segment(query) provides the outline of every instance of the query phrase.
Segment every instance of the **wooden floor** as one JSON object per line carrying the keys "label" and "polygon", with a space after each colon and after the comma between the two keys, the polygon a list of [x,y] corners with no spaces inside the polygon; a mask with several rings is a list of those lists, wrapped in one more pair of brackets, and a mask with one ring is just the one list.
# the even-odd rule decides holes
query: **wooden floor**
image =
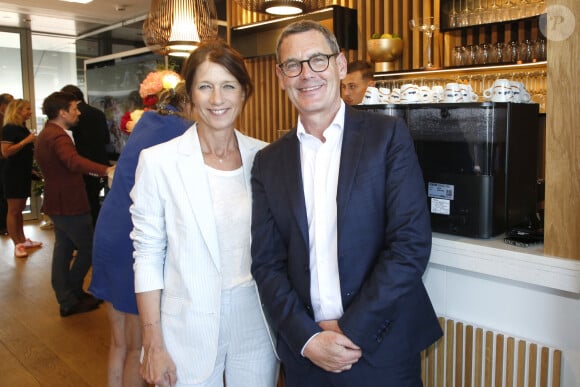
{"label": "wooden floor", "polygon": [[50,284],[51,260],[53,241],[53,230],[40,230],[38,222],[25,224],[25,233],[28,238],[44,242],[43,248],[29,250],[29,258],[13,258],[13,245],[9,237],[0,236],[0,386],[17,386],[21,387],[36,386],[94,386],[103,387],[107,385],[106,370],[109,342],[109,329],[105,307],[101,306],[98,310],[65,318],[60,317],[58,304]]}

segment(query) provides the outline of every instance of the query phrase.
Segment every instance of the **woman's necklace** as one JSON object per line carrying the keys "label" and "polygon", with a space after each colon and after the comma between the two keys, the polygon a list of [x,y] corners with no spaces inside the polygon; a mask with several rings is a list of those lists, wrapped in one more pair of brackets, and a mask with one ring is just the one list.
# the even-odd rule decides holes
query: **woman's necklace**
{"label": "woman's necklace", "polygon": [[221,164],[228,161],[231,153],[239,151],[238,150],[237,140],[234,134],[234,141],[233,145],[226,146],[221,154],[215,151],[211,151],[209,147],[201,142],[200,143],[203,156],[207,159],[212,158],[216,160]]}
{"label": "woman's necklace", "polygon": [[228,160],[230,151],[229,152],[226,148],[222,155],[217,154],[212,152],[208,150],[203,150],[202,148],[202,152],[205,158],[206,157],[212,157],[218,160],[219,163],[223,163]]}

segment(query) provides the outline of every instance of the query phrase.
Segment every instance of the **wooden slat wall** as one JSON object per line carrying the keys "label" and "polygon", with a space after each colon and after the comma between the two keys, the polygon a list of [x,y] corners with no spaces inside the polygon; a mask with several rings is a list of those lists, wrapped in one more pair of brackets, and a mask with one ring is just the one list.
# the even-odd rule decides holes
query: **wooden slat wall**
{"label": "wooden slat wall", "polygon": [[469,324],[440,317],[439,321],[445,333],[441,339],[422,352],[422,378],[425,387],[451,387],[455,386],[474,387],[560,387],[561,351],[526,340],[509,336]]}

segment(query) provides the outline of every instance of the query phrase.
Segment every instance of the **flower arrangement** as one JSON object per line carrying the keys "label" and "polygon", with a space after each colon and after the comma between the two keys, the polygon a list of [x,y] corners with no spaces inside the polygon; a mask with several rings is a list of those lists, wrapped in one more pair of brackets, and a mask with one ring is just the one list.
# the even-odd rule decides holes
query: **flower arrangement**
{"label": "flower arrangement", "polygon": [[139,94],[143,102],[143,109],[137,109],[132,112],[128,111],[121,117],[120,128],[125,133],[130,134],[137,122],[145,111],[153,109],[159,100],[159,93],[164,90],[174,88],[180,80],[180,76],[172,70],[160,70],[156,71],[150,72],[140,84]]}
{"label": "flower arrangement", "polygon": [[125,133],[130,134],[138,120],[140,119],[145,110],[141,109],[136,109],[131,112],[127,111],[121,118],[120,127]]}

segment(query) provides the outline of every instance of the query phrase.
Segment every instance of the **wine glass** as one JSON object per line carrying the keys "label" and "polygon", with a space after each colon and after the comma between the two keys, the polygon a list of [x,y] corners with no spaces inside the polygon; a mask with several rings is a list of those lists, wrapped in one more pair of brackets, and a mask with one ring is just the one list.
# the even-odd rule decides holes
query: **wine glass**
{"label": "wine glass", "polygon": [[416,31],[423,32],[427,38],[426,50],[427,64],[426,68],[433,68],[432,59],[432,39],[434,31],[439,28],[438,21],[433,17],[426,17],[424,18],[410,19],[409,24],[411,30]]}
{"label": "wine glass", "polygon": [[483,24],[484,22],[484,11],[485,11],[482,5],[482,0],[478,0],[478,6],[473,10],[474,14],[474,23],[472,24]]}
{"label": "wine glass", "polygon": [[[458,23],[458,13],[456,10],[455,0],[452,0],[452,8],[450,12],[449,13],[449,23],[450,27],[455,27]],[[462,1],[460,0],[459,0],[460,2]]]}
{"label": "wine glass", "polygon": [[490,21],[495,22],[499,21],[500,19],[500,9],[499,5],[496,4],[496,0],[491,0],[492,2],[493,3],[489,6],[490,20]]}
{"label": "wine glass", "polygon": [[502,7],[503,20],[511,20],[517,18],[517,5],[511,0],[506,0]]}
{"label": "wine glass", "polygon": [[526,17],[533,16],[533,14],[530,14],[531,10],[531,5],[529,0],[520,0],[520,17]]}

